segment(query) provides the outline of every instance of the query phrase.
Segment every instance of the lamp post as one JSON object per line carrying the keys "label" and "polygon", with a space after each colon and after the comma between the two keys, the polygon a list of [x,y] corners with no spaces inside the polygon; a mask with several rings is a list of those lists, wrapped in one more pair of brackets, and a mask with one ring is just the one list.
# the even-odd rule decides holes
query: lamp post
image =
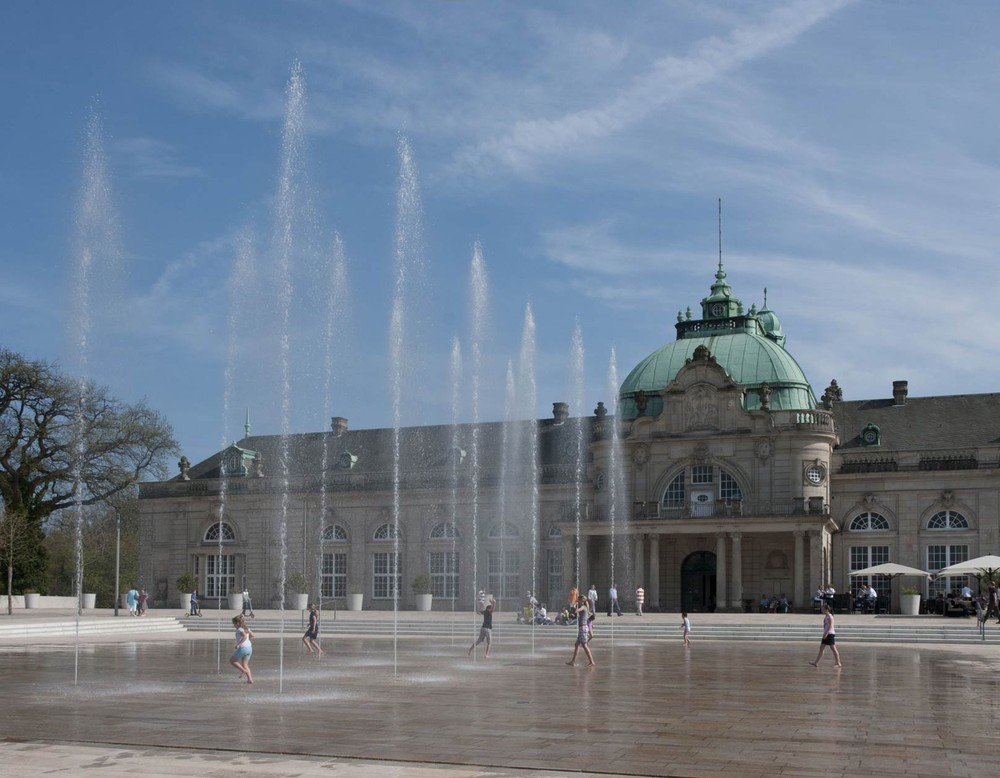
{"label": "lamp post", "polygon": [[116,521],[116,550],[115,573],[114,606],[114,616],[118,617],[119,613],[120,595],[120,542],[121,520],[120,509],[115,505]]}

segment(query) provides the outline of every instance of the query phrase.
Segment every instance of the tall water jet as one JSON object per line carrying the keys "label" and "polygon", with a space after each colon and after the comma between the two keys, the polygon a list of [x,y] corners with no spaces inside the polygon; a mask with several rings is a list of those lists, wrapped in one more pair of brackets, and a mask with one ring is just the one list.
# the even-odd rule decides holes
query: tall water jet
{"label": "tall water jet", "polygon": [[[223,385],[221,442],[220,450],[225,450],[230,439],[229,419],[232,393],[235,385],[235,375],[239,352],[241,327],[241,312],[249,296],[256,275],[255,242],[253,231],[246,226],[236,235],[234,247],[235,253],[230,275],[227,326],[228,331]],[[230,574],[235,575],[235,569],[222,569],[223,564],[232,565],[231,559],[223,556],[224,544],[223,521],[227,515],[228,503],[229,473],[223,466],[220,471],[218,518],[218,544],[215,580],[219,582],[217,617],[219,637],[217,641],[217,672],[221,674],[222,642],[222,580],[229,580]],[[248,408],[246,426],[249,427],[249,412]]]}
{"label": "tall water jet", "polygon": [[413,349],[408,347],[407,315],[414,283],[413,275],[423,267],[422,209],[416,168],[408,141],[400,135],[398,147],[400,165],[396,206],[396,225],[394,247],[394,273],[393,296],[389,335],[392,424],[393,473],[392,480],[393,554],[387,573],[391,582],[394,619],[393,663],[395,676],[397,671],[398,643],[399,579],[400,574],[401,450],[402,407],[404,380],[412,365],[406,363],[406,355],[413,353]]}
{"label": "tall water jet", "polygon": [[531,535],[531,590],[533,597],[537,591],[539,516],[539,445],[537,419],[536,347],[536,329],[532,306],[528,303],[525,310],[519,359],[518,384],[518,402],[529,414],[529,420],[525,429],[526,438],[524,442],[524,481],[528,486],[526,512]]}
{"label": "tall water jet", "polygon": [[280,384],[280,417],[279,474],[281,489],[279,520],[279,612],[280,616],[279,665],[279,693],[283,692],[283,671],[285,611],[285,589],[287,578],[288,544],[287,531],[290,484],[289,440],[291,432],[291,403],[292,385],[290,361],[291,353],[290,315],[293,298],[293,287],[291,277],[291,265],[295,244],[294,237],[295,211],[297,200],[297,185],[303,174],[303,161],[305,146],[305,91],[304,76],[300,63],[295,62],[286,90],[286,109],[282,137],[282,151],[275,224],[276,280],[279,342],[278,353]]}
{"label": "tall water jet", "polygon": [[[326,424],[331,418],[332,390],[337,366],[335,355],[336,334],[341,331],[347,318],[350,301],[346,253],[342,237],[337,232],[334,237],[331,255],[326,315],[324,328],[323,391],[323,419]],[[315,592],[321,611],[323,602],[324,546],[328,505],[328,475],[330,456],[330,432],[323,436],[321,459],[321,478],[318,529]],[[335,567],[330,568],[331,581],[337,580]],[[331,589],[329,596],[334,599],[337,593]],[[331,563],[335,566],[337,558],[331,557]],[[320,649],[322,644],[320,636]]]}
{"label": "tall water jet", "polygon": [[478,566],[479,522],[481,471],[480,388],[483,366],[483,349],[486,336],[488,316],[488,280],[481,247],[478,242],[474,246],[470,278],[471,322],[471,412],[472,438],[470,447],[471,471],[471,502],[472,545],[473,555],[472,596],[473,612],[476,608],[478,585]]}
{"label": "tall water jet", "polygon": [[[506,551],[505,547],[506,527],[508,523],[508,503],[513,501],[511,493],[517,480],[511,475],[517,462],[517,453],[516,442],[520,438],[512,431],[517,399],[513,361],[508,360],[506,369],[503,423],[501,435],[501,449],[498,497],[499,536],[500,544],[497,572],[497,584],[489,583],[489,589],[497,594],[499,610],[503,610],[503,600],[505,595]],[[488,570],[492,567],[488,562]]]}
{"label": "tall water jet", "polygon": [[573,409],[578,413],[575,435],[574,486],[574,510],[575,552],[573,578],[573,583],[579,590],[583,591],[584,582],[580,580],[580,562],[581,554],[586,552],[585,546],[581,549],[582,537],[583,505],[583,480],[585,464],[586,443],[585,436],[586,429],[582,413],[584,405],[584,377],[585,357],[583,336],[580,321],[577,317],[572,337],[570,356],[570,394]]}
{"label": "tall water jet", "polygon": [[[458,575],[458,568],[456,564],[458,550],[457,511],[461,467],[463,463],[464,453],[459,435],[459,423],[461,416],[461,394],[463,365],[459,339],[453,336],[450,359],[449,377],[451,402],[450,471],[449,475],[450,487],[450,500],[449,519],[451,527],[451,557],[447,562],[443,571],[445,583],[445,595],[451,598],[453,617],[457,603],[459,590],[453,590],[450,583],[453,575]],[[453,646],[455,641],[455,622],[452,618],[452,640]]]}
{"label": "tall water jet", "polygon": [[[608,443],[608,471],[606,475],[606,484],[608,492],[608,518],[611,530],[610,565],[611,581],[617,588],[616,557],[621,553],[617,547],[618,534],[625,520],[624,494],[623,452],[617,411],[609,421],[606,417],[603,434]],[[616,353],[613,347],[610,354],[607,383],[611,398],[617,398],[619,384],[618,379]],[[614,623],[612,619],[612,648],[614,636]]]}
{"label": "tall water jet", "polygon": [[71,348],[76,359],[77,387],[72,475],[74,500],[74,594],[77,599],[76,632],[74,660],[74,683],[78,683],[79,663],[79,631],[83,592],[83,509],[86,489],[83,473],[87,452],[87,430],[86,413],[90,383],[88,379],[92,304],[91,293],[94,272],[115,270],[121,257],[117,215],[112,203],[109,167],[103,144],[103,124],[100,115],[93,109],[86,128],[82,184],[75,217],[75,274],[70,325]]}

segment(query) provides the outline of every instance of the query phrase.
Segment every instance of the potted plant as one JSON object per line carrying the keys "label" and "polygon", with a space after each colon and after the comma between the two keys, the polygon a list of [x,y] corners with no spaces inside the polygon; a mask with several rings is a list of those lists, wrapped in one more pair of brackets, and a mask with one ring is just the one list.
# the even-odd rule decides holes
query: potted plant
{"label": "potted plant", "polygon": [[432,580],[430,576],[426,574],[417,575],[411,584],[416,598],[416,607],[418,611],[430,611],[432,606]]}
{"label": "potted plant", "polygon": [[309,587],[307,579],[300,573],[292,573],[286,577],[286,589],[290,594],[289,602],[290,602],[291,609],[304,610],[308,607],[308,591]]}
{"label": "potted plant", "polygon": [[903,615],[909,615],[913,616],[918,615],[920,604],[920,594],[917,588],[913,587],[904,587],[901,589],[900,602],[900,610]]}
{"label": "potted plant", "polygon": [[183,572],[176,580],[178,595],[181,608],[187,611],[190,604],[190,594],[197,589],[198,583],[198,578],[193,574],[189,572]]}

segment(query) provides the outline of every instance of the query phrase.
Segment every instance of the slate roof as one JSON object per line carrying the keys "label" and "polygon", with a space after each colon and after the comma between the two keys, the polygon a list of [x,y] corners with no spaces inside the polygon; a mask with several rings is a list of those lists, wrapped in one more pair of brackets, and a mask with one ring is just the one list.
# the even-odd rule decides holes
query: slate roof
{"label": "slate roof", "polygon": [[[905,404],[895,405],[892,399],[845,401],[834,403],[834,417],[840,441],[837,452],[856,454],[863,453],[875,455],[887,451],[951,450],[995,446],[1000,446],[1000,393],[925,397],[906,397]],[[881,430],[881,444],[877,446],[863,446],[859,434],[868,423],[876,424]]]}
{"label": "slate roof", "polygon": [[[347,430],[339,436],[332,432],[291,434],[288,439],[290,476],[319,475],[322,471],[324,439],[326,441],[328,471],[336,473],[385,473],[393,470],[393,429],[373,429]],[[472,465],[473,424],[406,427],[401,430],[400,440],[401,471],[406,472],[425,469],[451,470],[450,452],[455,444],[465,452],[460,472],[468,473]],[[561,424],[552,419],[538,420],[540,466],[575,464],[576,438],[580,423],[584,425],[584,453],[589,450],[593,417],[569,418]],[[501,468],[506,425],[506,444],[513,445],[518,436],[525,442],[533,424],[529,421],[485,422],[479,425],[478,447],[481,472],[495,477]],[[278,475],[281,450],[281,437],[277,435],[252,435],[236,442],[237,446],[262,454],[266,478]],[[189,468],[191,480],[219,477],[222,451]],[[358,458],[350,471],[339,466],[339,458],[346,452]]]}

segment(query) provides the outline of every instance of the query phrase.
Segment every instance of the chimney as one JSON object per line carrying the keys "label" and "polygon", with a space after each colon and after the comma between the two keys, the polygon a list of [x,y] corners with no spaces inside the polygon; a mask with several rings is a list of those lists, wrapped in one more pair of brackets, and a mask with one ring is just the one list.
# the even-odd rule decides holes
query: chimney
{"label": "chimney", "polygon": [[553,417],[556,423],[559,424],[563,423],[568,418],[569,412],[569,405],[564,402],[553,402]]}
{"label": "chimney", "polygon": [[336,416],[331,418],[331,430],[335,433],[335,437],[340,437],[348,430],[348,419],[345,417]]}
{"label": "chimney", "polygon": [[905,405],[908,392],[908,380],[898,380],[893,382],[893,396],[894,406],[901,406]]}

